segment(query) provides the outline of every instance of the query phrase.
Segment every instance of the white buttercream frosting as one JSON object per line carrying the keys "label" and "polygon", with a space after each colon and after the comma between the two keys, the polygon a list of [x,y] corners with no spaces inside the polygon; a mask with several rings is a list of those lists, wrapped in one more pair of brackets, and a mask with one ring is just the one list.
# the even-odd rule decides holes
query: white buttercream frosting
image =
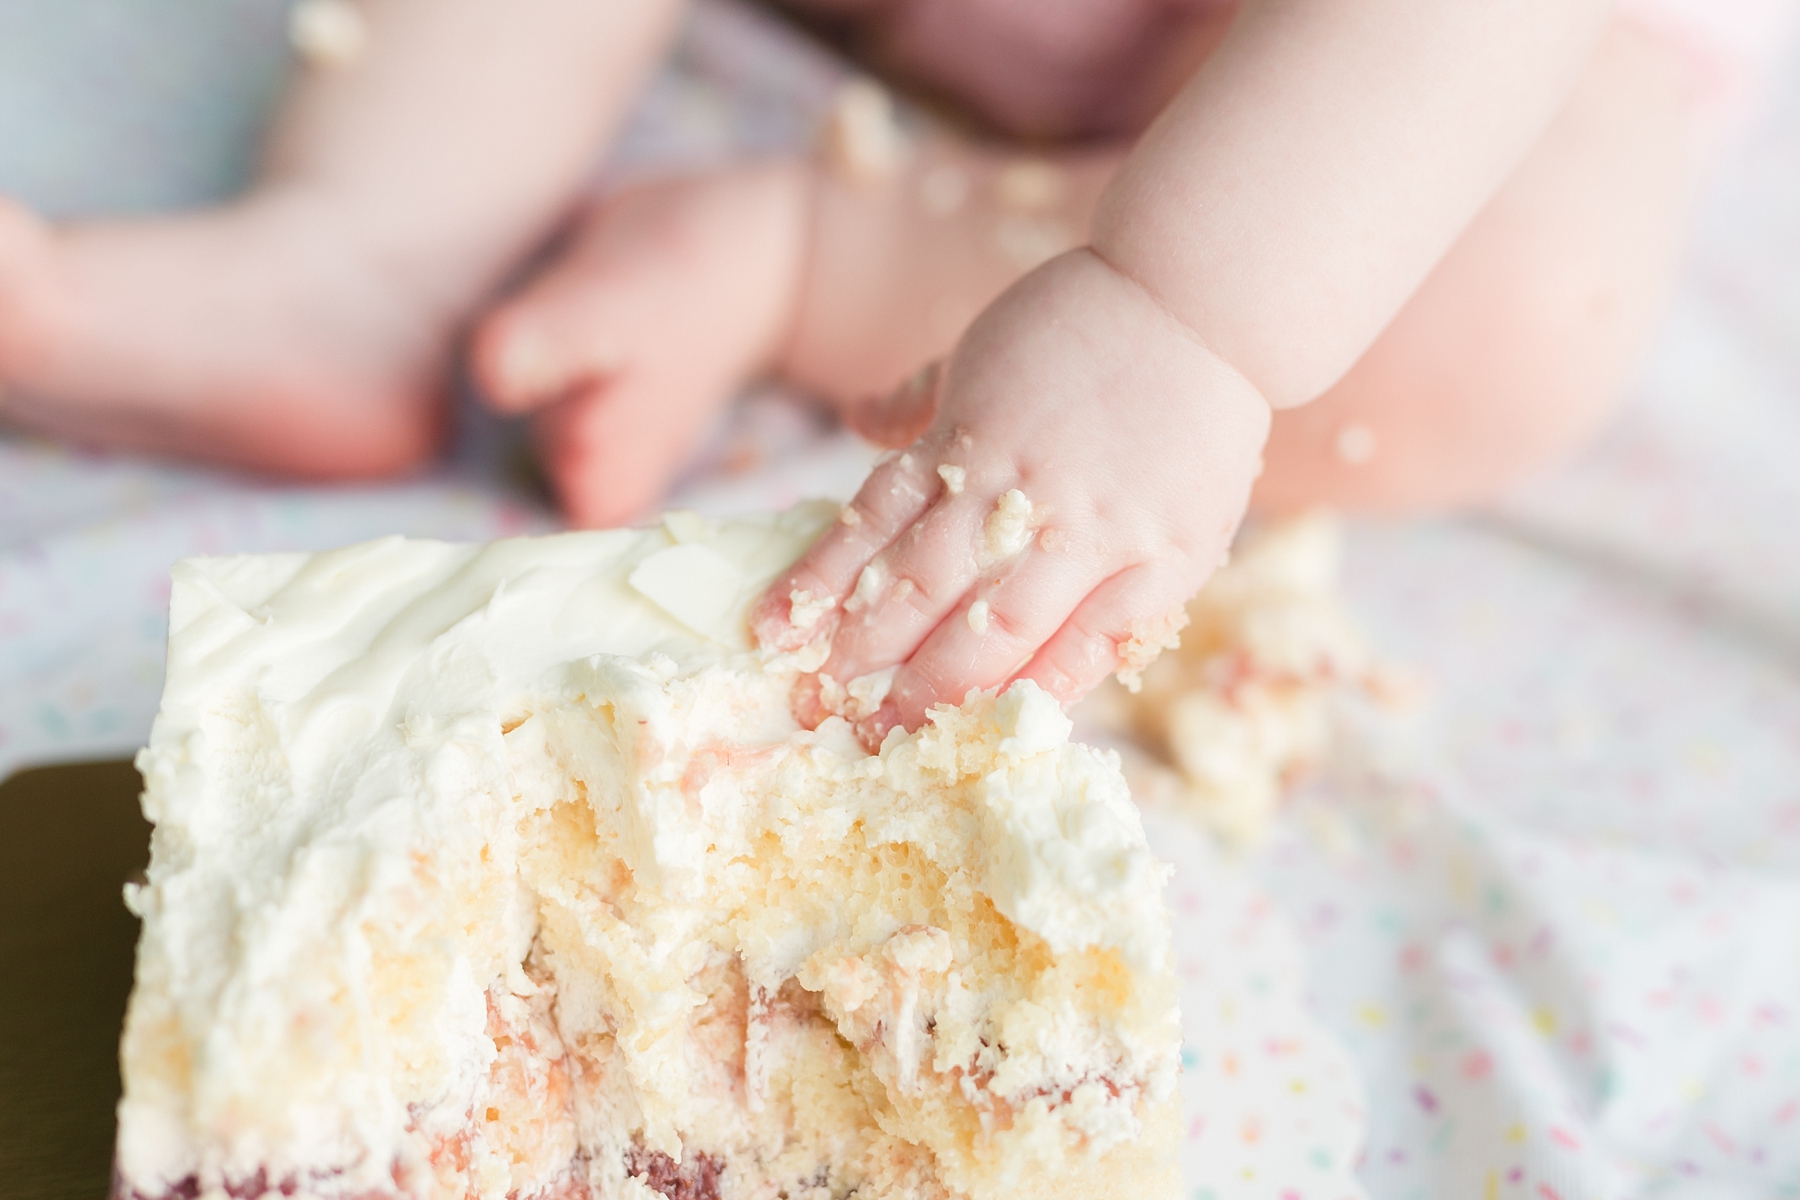
{"label": "white buttercream frosting", "polygon": [[928,1179],[961,1195],[991,1195],[1033,1172],[1063,1171],[1130,1147],[1151,1107],[1170,1102],[1177,1039],[1161,882],[1114,758],[1071,742],[1061,709],[1029,683],[949,709],[868,756],[840,718],[804,731],[790,713],[793,682],[820,654],[770,655],[752,647],[747,607],[838,513],[815,504],[776,517],[720,523],[674,513],[655,529],[568,534],[471,546],[392,539],[325,553],[188,560],[175,568],[167,688],[142,767],[155,840],[147,881],[128,896],[145,923],[124,1045],[118,1169],[126,1186],[152,1197],[190,1181],[203,1192],[257,1178],[307,1194],[534,1195],[579,1176],[601,1196],[685,1186],[726,1197],[829,1175],[827,1190],[901,1195]]}
{"label": "white buttercream frosting", "polygon": [[1031,502],[1022,491],[1015,488],[1004,493],[995,504],[984,524],[984,549],[991,561],[1002,562],[1017,557],[1030,544],[1035,530],[1034,519],[1037,515]]}

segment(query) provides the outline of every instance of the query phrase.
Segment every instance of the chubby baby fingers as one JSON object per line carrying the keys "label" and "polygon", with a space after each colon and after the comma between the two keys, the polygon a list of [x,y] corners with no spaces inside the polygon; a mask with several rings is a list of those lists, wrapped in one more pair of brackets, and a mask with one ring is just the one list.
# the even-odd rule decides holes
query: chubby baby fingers
{"label": "chubby baby fingers", "polygon": [[896,673],[884,703],[859,731],[867,741],[876,742],[893,726],[915,729],[933,704],[960,702],[970,690],[996,687],[1008,681],[1065,622],[1070,613],[1093,588],[1093,565],[1064,555],[1033,551],[1011,572],[991,586],[971,590],[954,612],[944,618]]}
{"label": "chubby baby fingers", "polygon": [[991,564],[980,552],[986,506],[978,498],[947,492],[861,572],[844,607],[845,616],[833,634],[831,656],[822,670],[844,683],[905,661],[961,602]]}
{"label": "chubby baby fingers", "polygon": [[847,423],[859,434],[878,445],[895,448],[911,445],[928,431],[936,415],[941,394],[942,362],[933,362],[922,369],[886,396],[852,407],[846,415]]}
{"label": "chubby baby fingers", "polygon": [[939,489],[939,481],[920,457],[902,453],[879,463],[840,517],[796,563],[777,578],[752,611],[750,625],[761,646],[792,651],[810,643],[827,625],[826,620],[850,595],[866,566],[929,508]]}
{"label": "chubby baby fingers", "polygon": [[1181,573],[1154,563],[1143,563],[1118,572],[1091,590],[1016,676],[1032,680],[1065,704],[1084,695],[1114,672],[1139,670],[1170,644],[1186,621],[1184,605],[1192,590]]}

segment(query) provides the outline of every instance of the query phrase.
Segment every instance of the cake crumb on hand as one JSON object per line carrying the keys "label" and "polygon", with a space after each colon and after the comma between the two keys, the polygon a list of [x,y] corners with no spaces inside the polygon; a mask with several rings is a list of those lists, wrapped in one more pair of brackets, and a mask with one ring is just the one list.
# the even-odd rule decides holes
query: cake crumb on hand
{"label": "cake crumb on hand", "polygon": [[997,562],[1011,559],[1023,552],[1032,540],[1035,530],[1033,505],[1021,490],[1014,488],[1007,491],[997,501],[984,526],[984,547],[990,559]]}
{"label": "cake crumb on hand", "polygon": [[829,596],[815,596],[803,589],[794,589],[789,593],[790,609],[789,623],[794,629],[804,631],[812,628],[835,606]]}
{"label": "cake crumb on hand", "polygon": [[1142,671],[1159,657],[1163,650],[1179,648],[1181,631],[1189,624],[1189,617],[1185,606],[1179,606],[1155,619],[1135,621],[1130,625],[1128,638],[1119,644],[1120,666],[1114,677],[1132,693],[1136,694],[1142,689]]}

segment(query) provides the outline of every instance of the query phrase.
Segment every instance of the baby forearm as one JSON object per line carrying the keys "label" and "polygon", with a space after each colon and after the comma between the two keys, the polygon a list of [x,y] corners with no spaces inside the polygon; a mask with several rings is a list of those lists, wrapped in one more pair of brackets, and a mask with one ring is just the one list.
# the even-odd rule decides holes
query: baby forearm
{"label": "baby forearm", "polygon": [[366,0],[367,49],[346,67],[307,70],[280,116],[267,157],[264,183],[328,192],[357,234],[373,238],[385,251],[431,255],[452,244],[461,259],[497,266],[520,252],[568,200],[669,40],[682,0]]}
{"label": "baby forearm", "polygon": [[1230,36],[1140,142],[1102,200],[1092,233],[1095,252],[1145,288],[1279,407],[1302,403],[1321,393],[1353,364],[1537,139],[1577,79],[1611,7],[1602,0],[1361,0],[1248,0]]}

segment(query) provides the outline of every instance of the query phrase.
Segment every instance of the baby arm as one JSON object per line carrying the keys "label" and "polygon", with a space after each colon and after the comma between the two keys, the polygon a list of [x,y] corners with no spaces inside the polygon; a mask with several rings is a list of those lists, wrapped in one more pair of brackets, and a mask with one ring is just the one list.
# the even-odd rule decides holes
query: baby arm
{"label": "baby arm", "polygon": [[873,473],[840,523],[773,587],[755,617],[765,644],[805,643],[818,625],[793,619],[834,601],[837,624],[824,674],[843,682],[900,663],[865,737],[917,723],[929,705],[1024,676],[1068,700],[1154,651],[1178,623],[1177,608],[1219,563],[1243,510],[1273,408],[1305,403],[1347,371],[1538,137],[1576,80],[1607,16],[1600,0],[1529,0],[1517,5],[1389,0],[1350,6],[1307,0],[1249,2],[1224,43],[1144,137],[1102,199],[1089,246],[1053,260],[1008,291],[971,327],[941,372],[902,392],[894,403],[936,408],[928,433]]}

